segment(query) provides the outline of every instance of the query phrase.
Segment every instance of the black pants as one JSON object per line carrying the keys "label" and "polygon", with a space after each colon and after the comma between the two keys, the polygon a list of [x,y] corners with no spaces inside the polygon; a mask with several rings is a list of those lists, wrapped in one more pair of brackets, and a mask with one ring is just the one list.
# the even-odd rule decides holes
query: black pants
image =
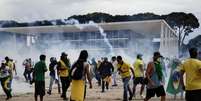
{"label": "black pants", "polygon": [[186,99],[185,97],[186,101],[200,101],[201,99],[201,89],[199,90],[186,91]]}
{"label": "black pants", "polygon": [[62,97],[66,97],[66,93],[68,88],[69,88],[70,84],[71,81],[69,77],[60,77],[62,86]]}
{"label": "black pants", "polygon": [[9,75],[8,77],[1,78],[0,80],[2,88],[5,93],[7,97],[8,98],[12,97],[11,92],[11,88],[9,88],[10,79]]}
{"label": "black pants", "polygon": [[109,83],[105,81],[104,82],[104,78],[102,78],[102,92],[106,91],[105,90],[105,85],[106,87],[107,91],[109,88]]}
{"label": "black pants", "polygon": [[27,82],[30,81],[31,81],[32,78],[31,77],[32,70],[25,69],[23,74]]}

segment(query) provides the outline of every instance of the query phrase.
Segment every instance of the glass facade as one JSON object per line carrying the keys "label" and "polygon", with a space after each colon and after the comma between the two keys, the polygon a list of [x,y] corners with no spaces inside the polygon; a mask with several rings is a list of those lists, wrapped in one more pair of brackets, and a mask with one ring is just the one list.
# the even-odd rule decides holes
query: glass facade
{"label": "glass facade", "polygon": [[[57,44],[62,41],[63,42],[65,42],[79,49],[80,48],[100,48],[107,48],[109,47],[105,41],[104,37],[102,36],[100,32],[96,31],[94,32],[73,32],[55,33],[44,33],[38,34],[37,38],[38,44],[42,44],[46,43],[51,44]],[[105,31],[105,32],[107,36],[106,36],[109,42],[112,46],[114,48],[128,48],[128,44],[131,40],[131,34],[134,34],[134,32],[130,30],[112,30],[110,31]]]}

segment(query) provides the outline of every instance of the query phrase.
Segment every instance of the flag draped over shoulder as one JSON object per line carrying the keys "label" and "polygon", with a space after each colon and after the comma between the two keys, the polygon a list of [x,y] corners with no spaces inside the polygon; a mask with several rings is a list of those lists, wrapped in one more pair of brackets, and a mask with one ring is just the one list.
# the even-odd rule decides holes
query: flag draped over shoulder
{"label": "flag draped over shoulder", "polygon": [[173,94],[174,95],[179,93],[182,92],[182,86],[180,80],[179,71],[177,70],[177,66],[178,67],[180,63],[179,64],[178,60],[172,60],[171,65],[170,63],[171,70],[169,79],[166,91],[170,94]]}

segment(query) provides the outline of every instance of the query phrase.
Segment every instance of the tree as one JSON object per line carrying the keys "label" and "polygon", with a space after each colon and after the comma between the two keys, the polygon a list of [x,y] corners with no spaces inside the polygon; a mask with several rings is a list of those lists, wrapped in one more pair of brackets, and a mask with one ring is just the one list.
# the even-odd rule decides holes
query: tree
{"label": "tree", "polygon": [[0,27],[4,27],[2,28],[7,27],[18,27],[18,25],[19,23],[15,21],[11,20],[7,21],[0,21]]}
{"label": "tree", "polygon": [[170,26],[175,29],[178,36],[178,40],[179,52],[181,48],[181,45],[183,45],[183,42],[188,35],[193,32],[193,30],[199,27],[199,23],[197,18],[191,13],[187,13],[189,14],[182,12],[175,12],[171,13],[165,16],[165,19]]}
{"label": "tree", "polygon": [[95,13],[89,13],[85,15],[74,15],[68,18],[69,19],[73,19],[71,18],[76,19],[81,23],[86,23],[90,21],[94,21],[95,23],[108,22],[113,22],[113,20],[112,15],[105,13],[97,12],[93,12]]}

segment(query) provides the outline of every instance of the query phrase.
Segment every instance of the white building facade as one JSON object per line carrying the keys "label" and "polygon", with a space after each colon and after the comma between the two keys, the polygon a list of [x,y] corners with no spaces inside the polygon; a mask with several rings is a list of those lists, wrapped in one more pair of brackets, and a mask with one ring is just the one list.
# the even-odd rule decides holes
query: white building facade
{"label": "white building facade", "polygon": [[[101,23],[97,25],[103,29],[106,34],[109,43],[112,47],[115,54],[117,54],[122,50],[131,54],[135,54],[139,53],[144,54],[151,54],[155,51],[160,51],[164,57],[178,57],[178,38],[175,33],[173,29],[163,20],[149,20],[145,21],[135,21],[123,22],[105,23]],[[83,24],[79,25],[70,25],[48,26],[27,27],[5,28],[0,28],[0,35],[6,37],[11,40],[15,43],[14,47],[18,47],[18,41],[23,42],[29,47],[35,46],[38,48],[44,47],[48,48],[48,46],[53,45],[57,45],[63,43],[70,45],[67,49],[85,49],[89,50],[93,52],[97,51],[106,53],[110,52],[108,44],[104,40],[104,36],[101,35],[100,30],[95,26],[87,24]],[[77,26],[83,27],[81,29]],[[4,38],[1,39],[4,40]]]}

